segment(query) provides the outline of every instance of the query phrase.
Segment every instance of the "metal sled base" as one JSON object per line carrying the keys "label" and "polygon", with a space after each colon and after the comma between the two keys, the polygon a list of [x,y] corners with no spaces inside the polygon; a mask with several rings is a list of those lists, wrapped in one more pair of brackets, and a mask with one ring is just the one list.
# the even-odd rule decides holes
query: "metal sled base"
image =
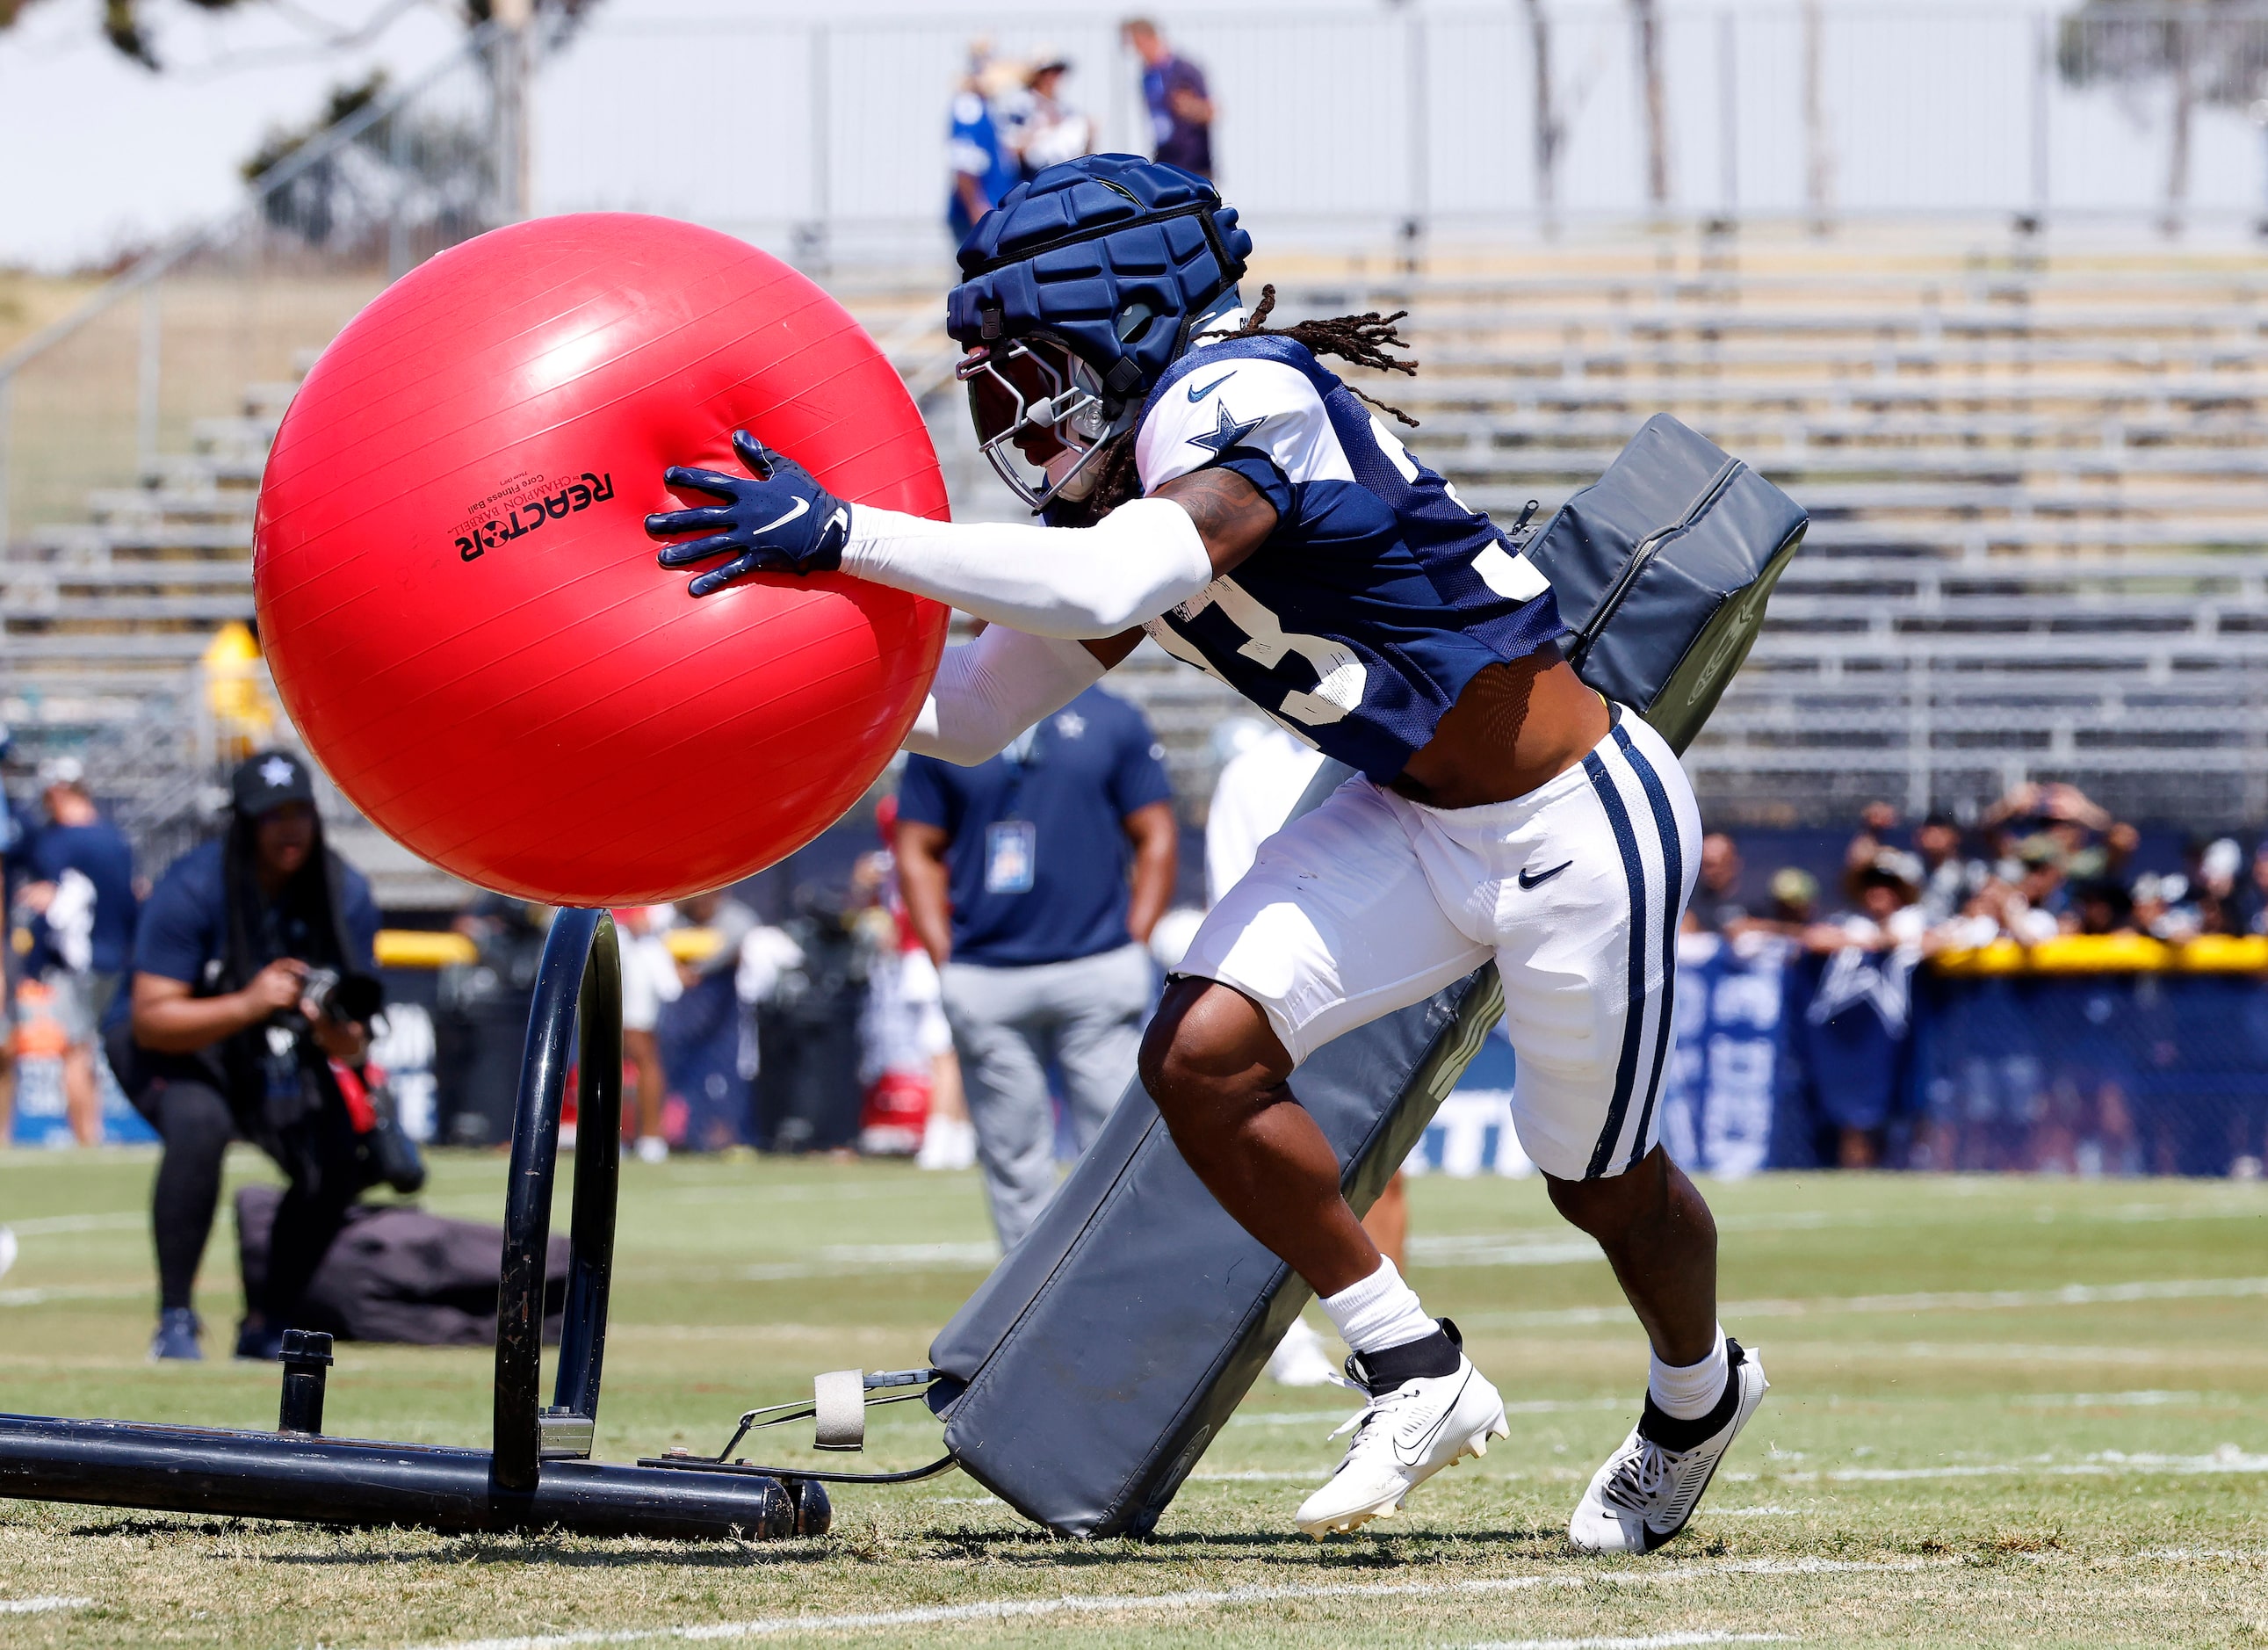
{"label": "metal sled base", "polygon": [[[557,914],[542,957],[517,1098],[500,1280],[492,1450],[328,1439],[320,1433],[329,1337],[291,1335],[286,1348],[279,1431],[268,1433],[0,1414],[0,1497],[362,1526],[416,1525],[452,1532],[549,1528],[605,1536],[759,1538],[825,1532],[832,1514],[822,1485],[800,1475],[677,1470],[591,1462],[606,1327],[619,1166],[622,1073],[619,952],[612,920],[601,911],[571,910]],[[546,1250],[570,1042],[579,1004],[578,1143],[575,1160],[571,1257],[553,1404],[541,1404]]]}

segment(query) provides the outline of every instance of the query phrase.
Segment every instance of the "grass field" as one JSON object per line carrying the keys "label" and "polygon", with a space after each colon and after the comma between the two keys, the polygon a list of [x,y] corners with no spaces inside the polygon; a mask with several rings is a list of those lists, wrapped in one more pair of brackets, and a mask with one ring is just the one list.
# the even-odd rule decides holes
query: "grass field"
{"label": "grass field", "polygon": [[[2268,1644],[2268,1185],[1813,1176],[1710,1188],[1722,1223],[1727,1327],[1759,1347],[1776,1387],[1683,1540],[1646,1559],[1580,1558],[1561,1534],[1580,1484],[1631,1422],[1645,1356],[1604,1266],[1568,1239],[1534,1183],[1418,1182],[1412,1274],[1432,1307],[1454,1315],[1512,1405],[1513,1439],[1423,1488],[1405,1516],[1317,1546],[1290,1528],[1290,1511],[1337,1458],[1323,1435],[1350,1410],[1343,1394],[1257,1388],[1149,1542],[1071,1543],[1036,1531],[957,1475],[908,1488],[843,1491],[831,1537],[762,1546],[365,1533],[0,1502],[0,1646],[575,1644],[786,1638],[845,1643],[1616,1644]],[[882,1166],[687,1160],[627,1168],[600,1455],[621,1460],[678,1443],[714,1449],[745,1404],[794,1396],[819,1369],[912,1366],[987,1263],[986,1229],[974,1179]],[[194,1367],[148,1366],[147,1156],[0,1154],[0,1213],[22,1236],[22,1260],[0,1286],[0,1410],[272,1426],[275,1373],[221,1359]],[[331,1381],[328,1429],[336,1434],[484,1443],[488,1355],[343,1346]],[[501,1204],[500,1159],[443,1156],[428,1203],[446,1212],[492,1216]],[[879,1467],[929,1459],[936,1427],[912,1405],[877,1411],[868,1458]],[[225,1226],[207,1261],[209,1347],[236,1311]]]}

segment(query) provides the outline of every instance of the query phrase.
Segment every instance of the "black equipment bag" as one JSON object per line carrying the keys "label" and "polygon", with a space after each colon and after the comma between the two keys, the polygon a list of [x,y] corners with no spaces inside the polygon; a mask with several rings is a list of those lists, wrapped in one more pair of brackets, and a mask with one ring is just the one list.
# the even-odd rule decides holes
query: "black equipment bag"
{"label": "black equipment bag", "polygon": [[[327,1332],[344,1340],[446,1346],[494,1346],[504,1233],[498,1226],[437,1216],[409,1204],[357,1204],[351,1206],[307,1285],[293,1327]],[[238,1190],[235,1203],[239,1266],[247,1300],[261,1300],[269,1263],[273,1229],[284,1192],[269,1185],[249,1185]],[[556,1233],[549,1237],[546,1260],[544,1342],[560,1342],[571,1259],[569,1237]]]}
{"label": "black equipment bag", "polygon": [[[930,1358],[946,1377],[932,1389],[931,1403],[946,1418],[945,1443],[964,1470],[1022,1514],[1062,1534],[1093,1536],[1148,1533],[1312,1293],[1302,1280],[1228,1216],[1182,1160],[1156,1109],[1138,1079],[1035,1225],[934,1341]],[[1344,1192],[1359,1213],[1372,1206],[1502,1012],[1501,991],[1491,962],[1432,998],[1334,1039],[1300,1067],[1297,1094],[1341,1157]]]}
{"label": "black equipment bag", "polygon": [[1566,645],[1570,661],[1588,686],[1639,711],[1674,749],[1682,752],[1697,734],[1753,644],[1771,591],[1801,542],[1808,515],[1786,493],[1674,417],[1662,413],[1649,419],[1598,482],[1574,495],[1525,547],[1525,554],[1552,585],[1561,614],[1575,634]]}

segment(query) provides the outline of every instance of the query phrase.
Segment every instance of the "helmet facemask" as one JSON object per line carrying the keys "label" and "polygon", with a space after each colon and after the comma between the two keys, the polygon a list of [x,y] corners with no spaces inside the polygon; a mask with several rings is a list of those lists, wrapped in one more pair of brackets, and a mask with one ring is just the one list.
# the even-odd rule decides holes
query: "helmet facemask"
{"label": "helmet facemask", "polygon": [[1133,406],[1107,397],[1100,374],[1074,352],[1053,339],[1038,335],[977,345],[961,360],[956,374],[968,387],[979,450],[1003,481],[1035,514],[1055,499],[1081,499],[1094,484],[1094,465],[1111,438],[1126,425]]}

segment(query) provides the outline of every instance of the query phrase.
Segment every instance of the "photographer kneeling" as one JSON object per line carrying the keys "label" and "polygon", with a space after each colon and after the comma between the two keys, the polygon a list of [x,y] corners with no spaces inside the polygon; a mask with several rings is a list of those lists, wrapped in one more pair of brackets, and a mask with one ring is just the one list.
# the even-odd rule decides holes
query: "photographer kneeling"
{"label": "photographer kneeling", "polygon": [[415,1181],[392,1156],[403,1144],[374,1112],[361,1079],[372,1019],[382,1002],[373,952],[380,917],[364,876],[326,849],[306,764],[290,753],[264,752],[245,762],[231,777],[232,817],[225,836],[192,850],[167,870],[143,909],[134,949],[130,1026],[113,1031],[113,1061],[133,1102],[165,1140],[153,1194],[153,1225],[160,1283],[160,1311],[152,1358],[201,1358],[191,1289],[217,1212],[225,1150],[234,1137],[251,1140],[281,1167],[290,1184],[276,1214],[262,1298],[248,1300],[235,1349],[239,1357],[273,1359],[305,1290],[357,1197],[381,1178]]}

